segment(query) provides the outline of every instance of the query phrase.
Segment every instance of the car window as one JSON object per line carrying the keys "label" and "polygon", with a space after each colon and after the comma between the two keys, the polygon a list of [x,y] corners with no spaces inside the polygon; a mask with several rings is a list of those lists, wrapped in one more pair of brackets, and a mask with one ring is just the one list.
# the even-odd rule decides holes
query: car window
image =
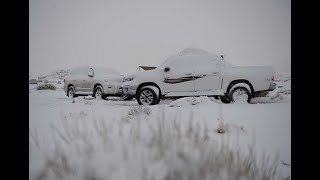
{"label": "car window", "polygon": [[97,75],[119,75],[121,74],[117,71],[111,68],[107,68],[99,67],[98,68],[94,68],[94,74]]}
{"label": "car window", "polygon": [[187,72],[191,72],[190,73],[194,72],[194,70],[195,66],[199,63],[199,59],[197,57],[191,56],[188,56],[184,57],[176,57],[166,62],[168,63],[164,64],[165,67],[170,67],[171,70],[169,71]]}
{"label": "car window", "polygon": [[81,68],[76,68],[72,70],[71,70],[70,74],[73,75],[87,75],[90,69],[91,68],[85,67],[79,67]]}
{"label": "car window", "polygon": [[218,72],[219,70],[220,61],[218,60],[203,58],[202,58],[200,62],[195,65],[195,71],[198,72],[208,73],[211,72]]}

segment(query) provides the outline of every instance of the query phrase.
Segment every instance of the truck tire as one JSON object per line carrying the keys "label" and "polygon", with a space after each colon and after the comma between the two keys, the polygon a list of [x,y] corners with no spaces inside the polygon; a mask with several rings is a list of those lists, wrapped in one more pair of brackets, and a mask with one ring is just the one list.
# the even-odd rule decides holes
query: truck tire
{"label": "truck tire", "polygon": [[234,88],[230,93],[229,97],[232,102],[236,102],[246,100],[249,104],[252,98],[252,95],[249,90],[245,87],[241,86]]}
{"label": "truck tire", "polygon": [[159,98],[158,96],[152,88],[144,87],[140,89],[137,94],[136,97],[137,100],[140,105],[154,105],[159,103]]}

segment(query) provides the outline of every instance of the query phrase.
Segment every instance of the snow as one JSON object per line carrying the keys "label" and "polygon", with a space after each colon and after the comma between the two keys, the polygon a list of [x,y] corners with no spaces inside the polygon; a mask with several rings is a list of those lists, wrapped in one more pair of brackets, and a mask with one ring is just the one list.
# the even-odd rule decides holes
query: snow
{"label": "snow", "polygon": [[[68,98],[62,88],[63,84],[54,84],[58,90],[36,90],[36,85],[29,85],[29,160],[29,179],[55,179],[162,179],[175,172],[182,172],[183,177],[196,176],[198,167],[202,165],[208,152],[213,152],[223,144],[227,144],[233,149],[239,149],[245,153],[249,153],[247,146],[252,146],[256,149],[259,159],[263,157],[264,152],[274,158],[279,157],[276,162],[279,168],[277,172],[278,180],[291,175],[291,166],[284,166],[281,161],[291,164],[291,80],[285,78],[276,82],[278,87],[263,98],[254,98],[250,104],[223,104],[218,100],[207,96],[182,98],[175,100],[162,100],[159,105],[149,106],[139,106],[136,100],[130,101],[120,101],[120,97],[104,100],[98,100],[91,97],[79,97],[72,99]],[[212,180],[213,175],[219,179],[231,179],[226,175],[231,175],[230,169],[226,168],[218,174],[207,174]],[[219,134],[216,130],[221,126],[226,130],[224,134]],[[218,120],[219,116],[219,106],[222,107],[222,120]],[[206,134],[209,141],[200,140]],[[219,155],[225,152],[215,151]]]}
{"label": "snow", "polygon": [[220,56],[210,53],[209,52],[202,49],[194,48],[187,48],[183,50],[176,55],[179,56],[186,56],[193,55],[191,56],[198,55],[209,55],[214,56],[218,58]]}
{"label": "snow", "polygon": [[[216,61],[220,62],[218,63],[219,65],[222,59],[221,56],[201,49],[195,48],[187,48],[174,55],[172,55],[163,62],[159,67],[159,68],[164,67],[170,62],[178,60],[181,60],[185,62],[195,58],[198,59],[195,63],[188,63],[189,66],[196,66],[199,62],[204,61]],[[233,66],[229,63],[225,61],[223,61],[223,66],[227,67],[231,67]]]}
{"label": "snow", "polygon": [[186,107],[196,105],[200,106],[199,105],[203,106],[212,104],[214,103],[212,99],[208,97],[204,96],[199,96],[201,97],[189,97],[181,98],[170,103],[169,106],[172,107]]}

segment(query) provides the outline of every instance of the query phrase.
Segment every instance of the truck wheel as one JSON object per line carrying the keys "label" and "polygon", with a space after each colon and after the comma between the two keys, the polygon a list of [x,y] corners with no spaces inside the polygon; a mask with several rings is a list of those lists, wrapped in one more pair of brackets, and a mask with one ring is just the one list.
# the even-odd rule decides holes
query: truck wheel
{"label": "truck wheel", "polygon": [[136,98],[139,104],[142,105],[154,105],[159,103],[159,98],[158,96],[152,88],[144,87],[146,88],[141,88],[138,92]]}
{"label": "truck wheel", "polygon": [[75,90],[73,86],[71,86],[68,88],[67,95],[67,96],[71,98],[75,97]]}
{"label": "truck wheel", "polygon": [[247,101],[249,103],[251,100],[252,96],[250,92],[247,88],[241,86],[234,88],[230,93],[230,95],[229,95],[232,102],[242,102]]}

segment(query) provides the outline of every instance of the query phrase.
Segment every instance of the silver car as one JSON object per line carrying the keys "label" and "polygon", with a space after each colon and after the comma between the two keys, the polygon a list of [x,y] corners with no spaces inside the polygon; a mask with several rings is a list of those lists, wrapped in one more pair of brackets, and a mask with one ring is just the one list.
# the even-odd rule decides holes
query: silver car
{"label": "silver car", "polygon": [[[68,97],[86,96],[91,95],[96,98],[106,99],[107,96],[117,96],[121,97],[122,93],[122,88],[121,88],[123,77],[120,73],[110,68],[96,67],[77,67],[79,68],[72,69],[69,74],[65,77],[64,82],[64,90]],[[125,98],[128,100],[130,97]]]}

